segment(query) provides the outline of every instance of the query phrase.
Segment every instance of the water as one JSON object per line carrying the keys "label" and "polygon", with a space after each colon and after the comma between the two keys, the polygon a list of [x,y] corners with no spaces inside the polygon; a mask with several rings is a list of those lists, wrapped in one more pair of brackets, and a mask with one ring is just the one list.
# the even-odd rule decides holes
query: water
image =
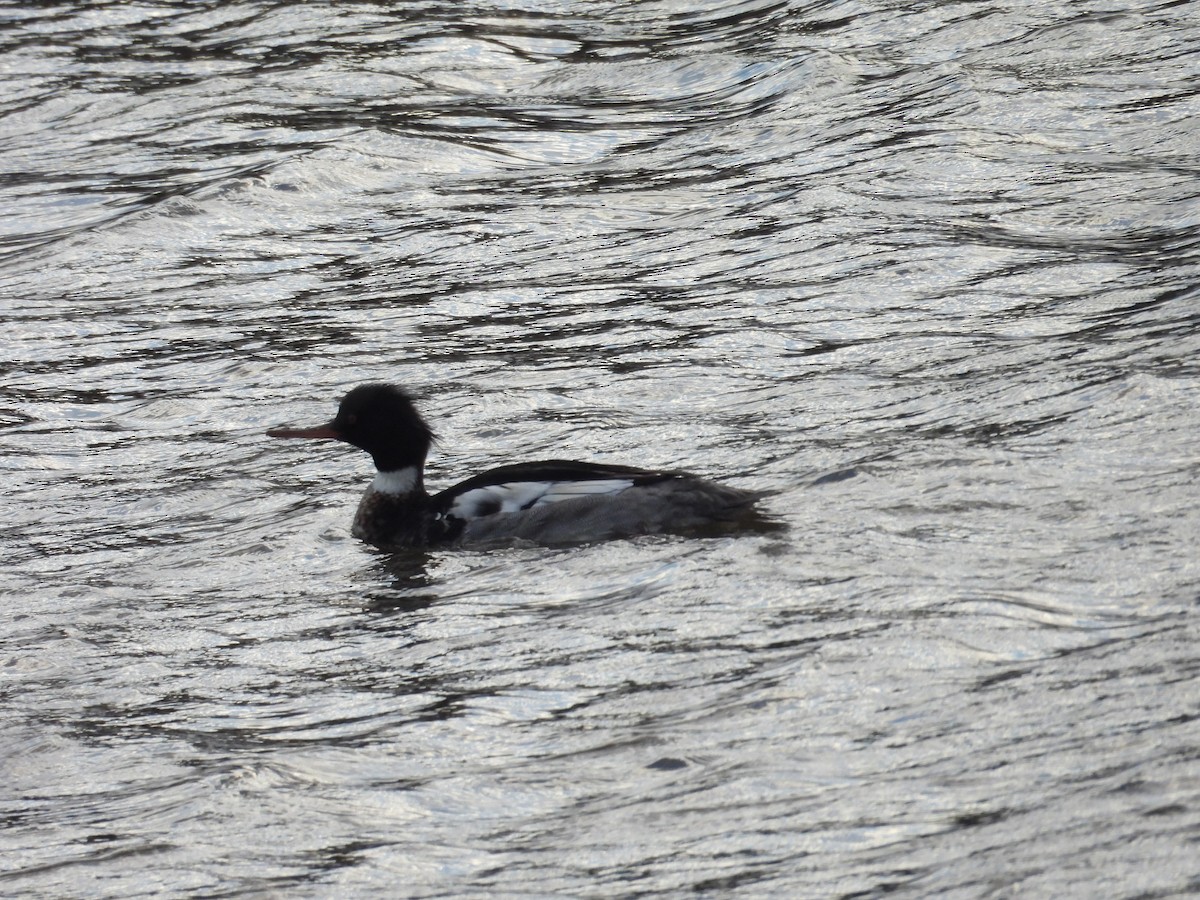
{"label": "water", "polygon": [[[0,453],[4,473],[0,891],[8,896],[403,896],[1166,897],[1200,891],[1197,388],[1200,384],[1197,15],[1189,4],[579,3],[548,4],[20,3],[2,9]],[[442,438],[429,478],[437,486],[497,463],[552,455],[685,468],[763,490],[788,532],[705,540],[653,537],[574,548],[383,556],[348,538],[367,460],[343,448],[269,442],[266,427],[324,419],[349,385],[386,378],[413,388]]]}

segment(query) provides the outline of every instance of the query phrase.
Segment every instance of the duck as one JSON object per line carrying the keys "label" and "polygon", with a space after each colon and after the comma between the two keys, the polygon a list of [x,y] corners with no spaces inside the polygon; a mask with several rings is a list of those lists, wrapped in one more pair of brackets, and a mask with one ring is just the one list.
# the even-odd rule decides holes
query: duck
{"label": "duck", "polygon": [[766,522],[754,505],[764,494],[718,484],[687,472],[558,459],[514,463],[492,468],[431,495],[424,484],[425,463],[435,437],[409,393],[395,384],[375,383],[356,386],[343,397],[334,418],[326,424],[306,428],[274,427],[265,433],[271,438],[339,441],[367,452],[376,471],[357,508],[351,530],[354,537],[382,550],[453,546],[468,547],[501,544],[573,544],[659,533],[710,534]]}

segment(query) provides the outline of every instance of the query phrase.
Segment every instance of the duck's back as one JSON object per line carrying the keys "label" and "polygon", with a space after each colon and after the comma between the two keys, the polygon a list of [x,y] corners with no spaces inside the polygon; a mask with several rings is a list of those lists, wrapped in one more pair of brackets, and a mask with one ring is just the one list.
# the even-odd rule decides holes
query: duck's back
{"label": "duck's back", "polygon": [[516,541],[547,543],[574,543],[647,533],[682,532],[734,523],[743,518],[759,495],[719,485],[689,474],[560,460],[551,460],[500,467],[476,476],[434,496],[432,507],[452,525],[456,538],[466,545]]}

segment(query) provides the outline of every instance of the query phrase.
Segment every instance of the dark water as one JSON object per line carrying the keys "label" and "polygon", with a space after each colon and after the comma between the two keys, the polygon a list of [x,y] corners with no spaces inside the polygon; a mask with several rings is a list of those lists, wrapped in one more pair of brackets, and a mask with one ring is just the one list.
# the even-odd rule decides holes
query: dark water
{"label": "dark water", "polygon": [[[9,896],[388,896],[1169,897],[1200,891],[1199,455],[1200,339],[1200,15],[1190,3],[577,3],[5,3],[0,10],[0,295],[3,305],[0,729],[0,893]],[[415,389],[441,435],[435,485],[505,461],[554,455],[690,469],[763,490],[788,533],[701,540],[656,537],[576,548],[381,557],[347,535],[367,460],[340,448],[267,442],[267,426],[324,419],[348,385],[386,378]]]}

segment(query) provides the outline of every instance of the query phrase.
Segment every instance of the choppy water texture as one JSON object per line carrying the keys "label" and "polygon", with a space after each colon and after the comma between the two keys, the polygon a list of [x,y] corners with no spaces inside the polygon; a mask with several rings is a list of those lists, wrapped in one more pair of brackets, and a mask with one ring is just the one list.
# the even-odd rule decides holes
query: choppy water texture
{"label": "choppy water texture", "polygon": [[[526,3],[5,3],[0,18],[0,276],[4,321],[0,404],[2,652],[0,892],[7,896],[392,896],[1165,897],[1200,891],[1199,434],[1200,430],[1200,14],[1192,3],[592,2]],[[392,379],[415,390],[442,438],[429,478],[437,486],[498,463],[551,455],[684,468],[763,490],[788,532],[704,539],[654,537],[566,549],[519,548],[387,558],[349,539],[349,520],[369,462],[343,447],[266,441],[267,426],[324,420],[350,384]]]}

